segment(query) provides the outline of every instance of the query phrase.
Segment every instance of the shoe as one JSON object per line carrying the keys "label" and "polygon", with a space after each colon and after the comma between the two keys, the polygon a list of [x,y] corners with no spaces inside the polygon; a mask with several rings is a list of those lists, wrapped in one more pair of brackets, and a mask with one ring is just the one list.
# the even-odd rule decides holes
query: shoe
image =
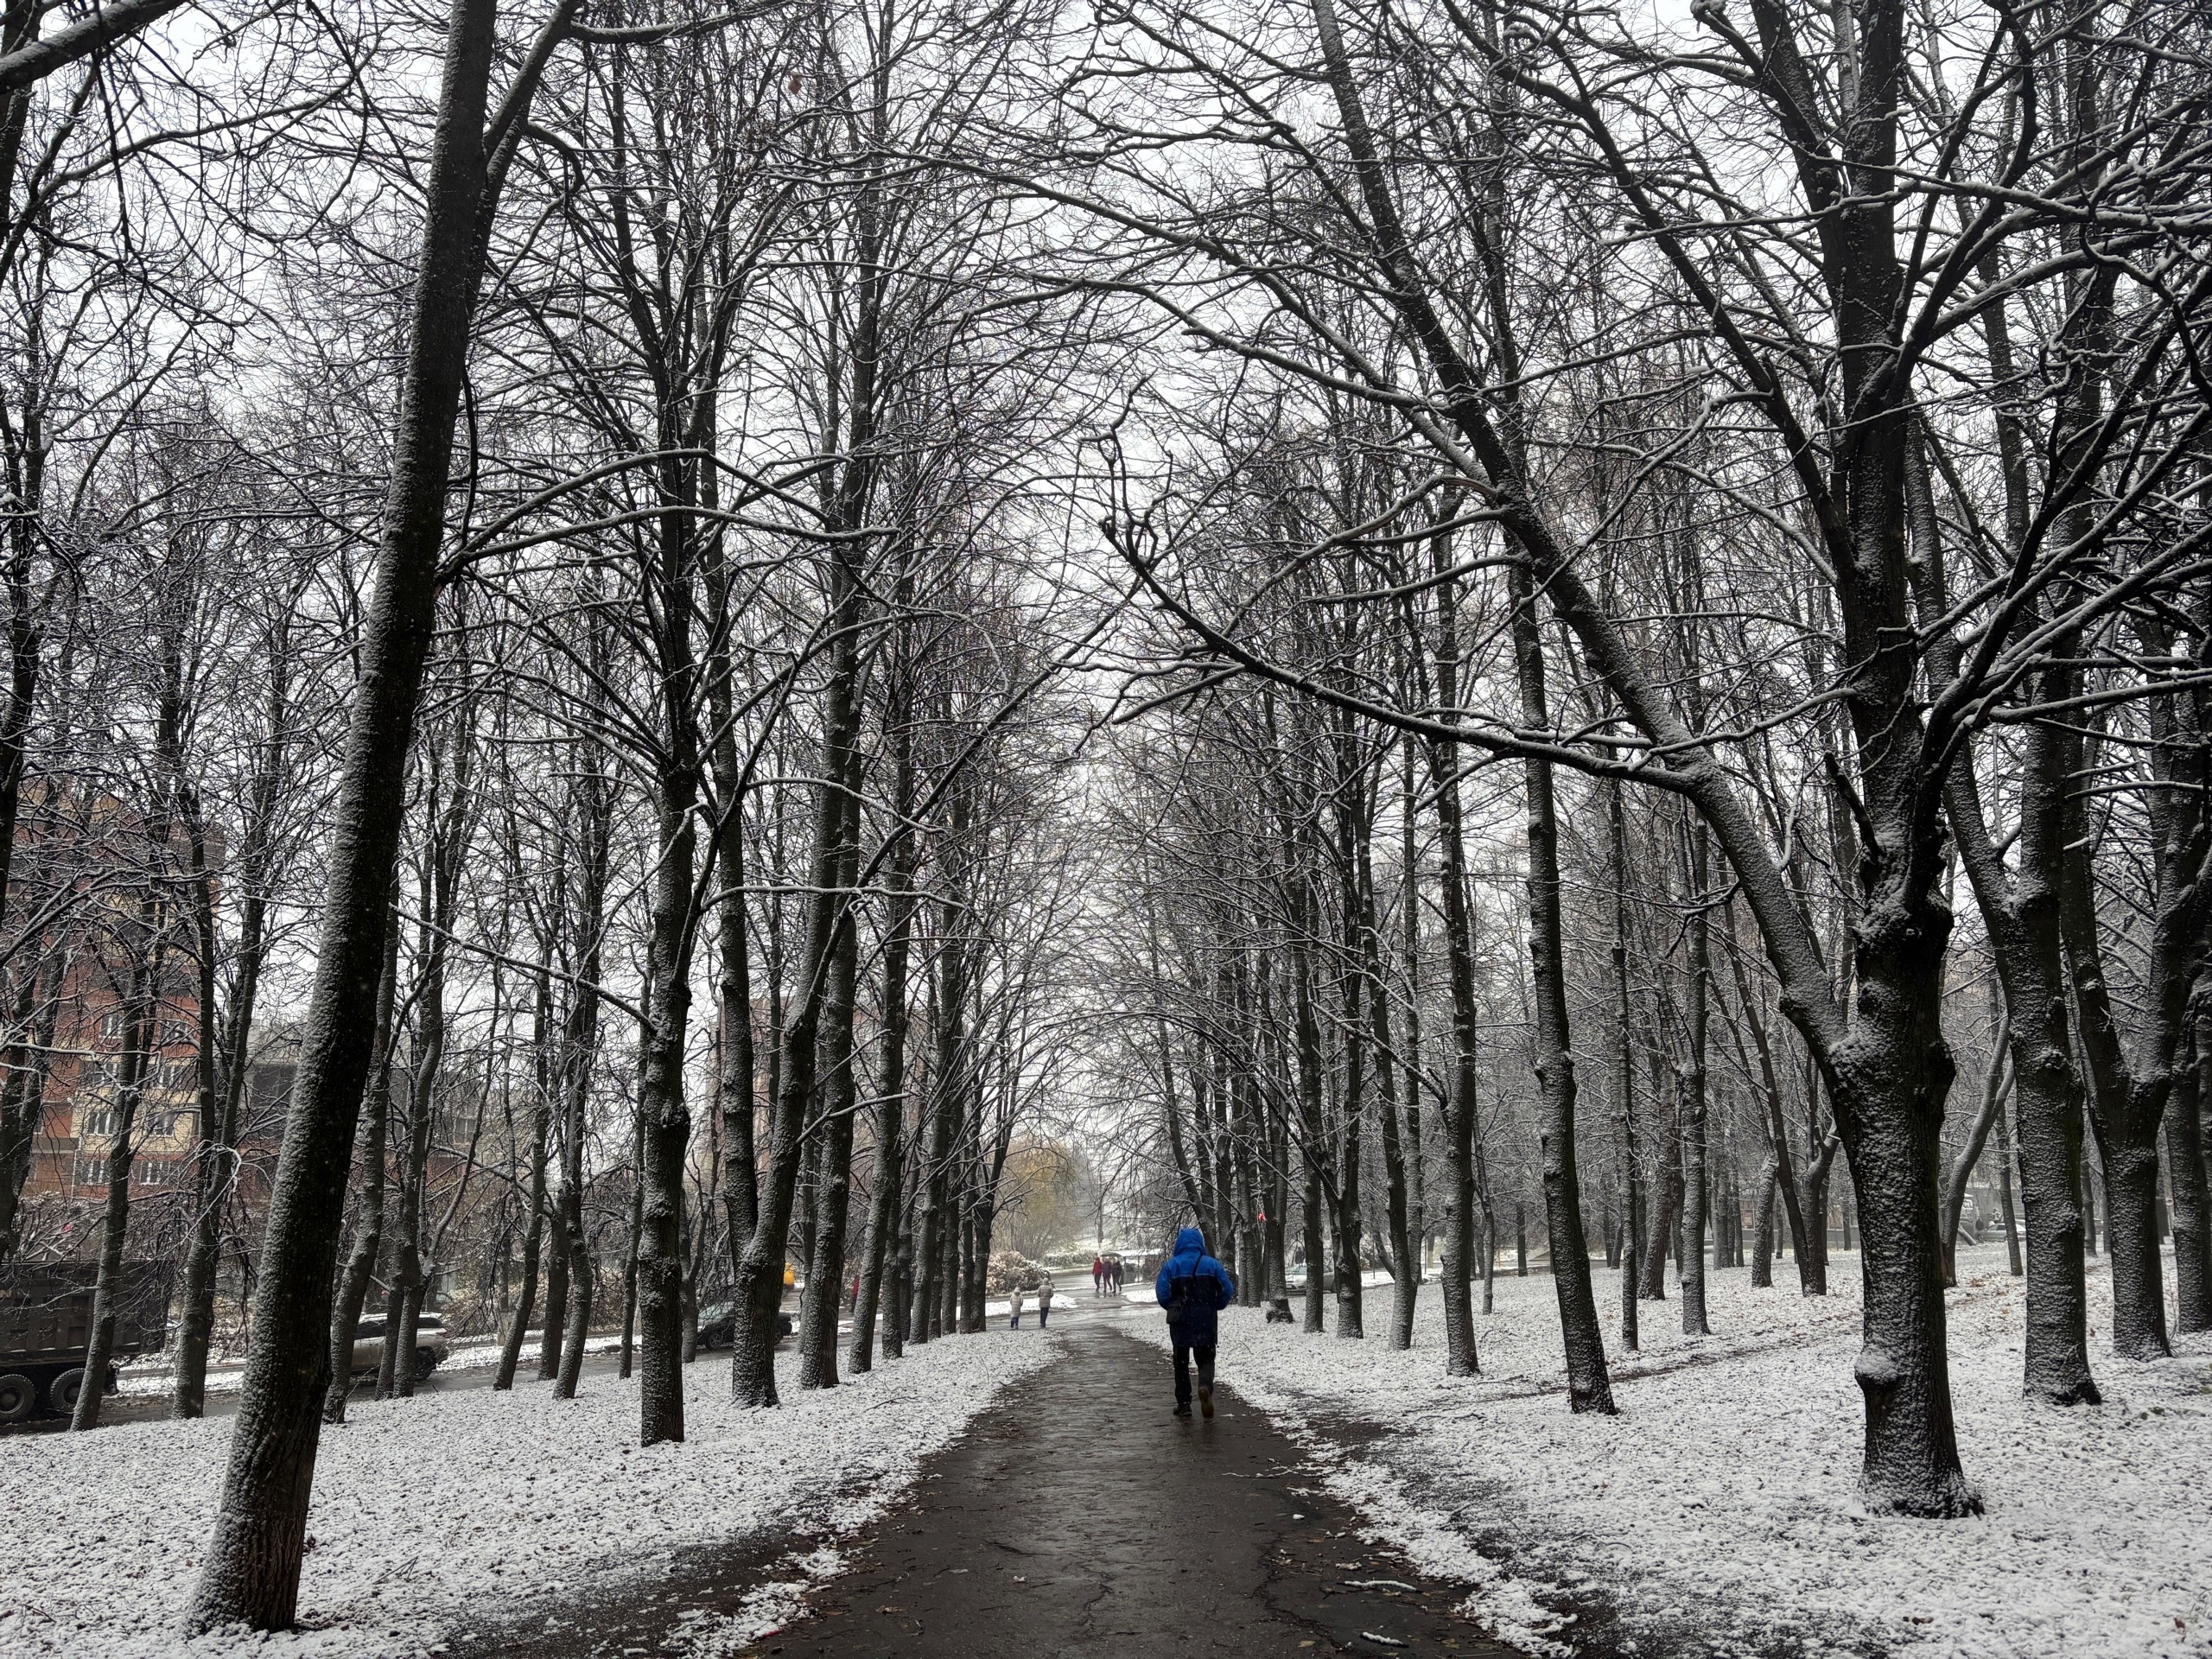
{"label": "shoe", "polygon": [[1215,1416],[1211,1385],[1201,1384],[1197,1393],[1202,1414],[1206,1420],[1211,1420]]}
{"label": "shoe", "polygon": [[[1187,1402],[1179,1402],[1174,1408],[1174,1416],[1179,1419],[1190,1419],[1192,1414],[1192,1408]],[[1209,1408],[1209,1416],[1211,1412]]]}

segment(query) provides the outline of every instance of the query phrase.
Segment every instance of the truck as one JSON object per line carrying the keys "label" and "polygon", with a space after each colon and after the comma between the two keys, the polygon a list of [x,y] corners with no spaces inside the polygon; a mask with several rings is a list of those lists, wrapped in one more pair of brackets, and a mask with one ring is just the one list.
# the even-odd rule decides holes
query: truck
{"label": "truck", "polygon": [[[97,1270],[89,1264],[16,1265],[0,1274],[0,1425],[20,1422],[41,1411],[64,1415],[73,1413],[86,1381],[85,1363],[92,1327]],[[165,1344],[169,1267],[164,1262],[124,1263],[111,1362],[126,1361]],[[115,1363],[111,1362],[99,1384],[107,1394],[118,1391]]]}

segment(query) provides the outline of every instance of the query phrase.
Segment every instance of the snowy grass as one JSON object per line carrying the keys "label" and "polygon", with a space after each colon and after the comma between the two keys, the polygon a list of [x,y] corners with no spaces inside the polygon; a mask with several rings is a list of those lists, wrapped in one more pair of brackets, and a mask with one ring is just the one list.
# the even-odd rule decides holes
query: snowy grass
{"label": "snowy grass", "polygon": [[[164,1355],[118,1368],[118,1394],[128,1396],[165,1396],[171,1392],[175,1376],[173,1358]],[[502,1351],[499,1342],[487,1338],[474,1338],[451,1345],[448,1359],[437,1368],[440,1374],[496,1367]],[[242,1352],[211,1361],[205,1380],[206,1391],[211,1395],[237,1392],[243,1374],[244,1358]],[[588,1338],[583,1349],[588,1356],[617,1351],[621,1344],[619,1334]],[[523,1351],[523,1369],[534,1374],[537,1351],[537,1332],[530,1332]]]}
{"label": "snowy grass", "polygon": [[[1332,1490],[1363,1505],[1376,1529],[1428,1569],[1469,1585],[1476,1611],[1505,1637],[1541,1650],[1573,1641],[1573,1624],[1546,1619],[1535,1597],[1592,1593],[1621,1612],[1620,1642],[1643,1655],[1909,1653],[1918,1659],[2155,1659],[2212,1654],[2212,1343],[2195,1338],[2173,1361],[2135,1364],[2109,1357],[2109,1281],[2101,1261],[2090,1268],[2093,1354],[2106,1404],[2061,1411],[2020,1397],[2023,1295],[1998,1246],[1961,1251],[1962,1287],[1949,1298],[1953,1389],[1962,1458],[1986,1505],[1980,1519],[1932,1522],[1871,1515],[1856,1495],[1864,1414],[1853,1376],[1860,1306],[1858,1258],[1837,1255],[1827,1300],[1800,1298],[1793,1264],[1777,1263],[1776,1289],[1751,1291],[1745,1269],[1708,1274],[1711,1338],[1682,1338],[1677,1301],[1642,1305],[1643,1353],[1619,1355],[1618,1275],[1596,1273],[1620,1416],[1578,1418],[1566,1410],[1554,1290],[1548,1276],[1498,1279],[1496,1313],[1478,1319],[1481,1378],[1443,1377],[1441,1307],[1427,1287],[1410,1353],[1388,1349],[1389,1291],[1366,1298],[1366,1342],[1308,1337],[1243,1309],[1224,1314],[1221,1376],[1316,1453]],[[1345,1435],[1347,1423],[1386,1431]]]}
{"label": "snowy grass", "polygon": [[1051,1340],[998,1332],[933,1343],[830,1392],[798,1393],[791,1354],[778,1357],[783,1409],[751,1413],[728,1404],[727,1359],[706,1357],[686,1371],[687,1443],[638,1449],[636,1382],[588,1374],[579,1399],[556,1402],[543,1382],[352,1405],[346,1427],[323,1433],[301,1598],[302,1631],[276,1638],[182,1640],[177,1634],[221,1479],[233,1420],[126,1424],[88,1434],[13,1438],[0,1444],[0,1512],[9,1516],[10,1562],[0,1576],[0,1654],[112,1659],[155,1654],[381,1656],[439,1651],[445,1642],[529,1609],[541,1628],[571,1601],[664,1573],[676,1551],[766,1532],[795,1539],[845,1533],[866,1523],[906,1492],[924,1458],[952,1440],[1002,1385],[1045,1364],[1057,1351]]}

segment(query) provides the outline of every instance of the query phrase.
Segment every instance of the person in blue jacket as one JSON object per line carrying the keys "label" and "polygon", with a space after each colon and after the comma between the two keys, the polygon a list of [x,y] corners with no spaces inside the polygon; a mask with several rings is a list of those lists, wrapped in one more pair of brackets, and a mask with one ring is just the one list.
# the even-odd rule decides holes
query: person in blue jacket
{"label": "person in blue jacket", "polygon": [[1156,1300],[1167,1313],[1175,1363],[1176,1416],[1187,1419],[1192,1414],[1191,1362],[1195,1357],[1198,1374],[1198,1402],[1205,1418],[1214,1417],[1212,1395],[1217,1334],[1217,1313],[1235,1298],[1235,1283],[1223,1264],[1205,1253],[1204,1235],[1198,1228],[1191,1225],[1179,1230],[1174,1252],[1161,1266],[1155,1282]]}

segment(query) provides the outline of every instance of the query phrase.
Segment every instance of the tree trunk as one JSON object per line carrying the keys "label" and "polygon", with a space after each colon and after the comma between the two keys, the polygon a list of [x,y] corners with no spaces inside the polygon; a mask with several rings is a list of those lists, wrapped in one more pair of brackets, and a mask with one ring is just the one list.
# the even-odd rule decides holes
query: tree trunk
{"label": "tree trunk", "polygon": [[[1438,814],[1447,981],[1451,995],[1453,1066],[1443,1116],[1446,1187],[1440,1268],[1447,1376],[1477,1376],[1480,1366],[1470,1285],[1473,1240],[1473,1160],[1479,1089],[1478,1007],[1471,895],[1458,776],[1459,745],[1439,739],[1428,744],[1428,769]],[[1563,1074],[1555,1065],[1565,1054],[1546,1046],[1558,1033],[1547,1027],[1541,901],[1540,788],[1549,790],[1548,769],[1541,780],[1529,777],[1531,952],[1539,1002],[1536,1066],[1544,1108],[1542,1138],[1548,1211],[1555,1243],[1561,1218],[1577,1216],[1572,1130],[1572,1063]],[[1438,588],[1439,651],[1435,671],[1440,699],[1448,708],[1457,702],[1459,659],[1456,586],[1446,580]],[[1587,1409],[1588,1373],[1578,1364],[1577,1333],[1570,1310],[1571,1262],[1558,1280],[1573,1410]],[[1452,556],[1446,537],[1432,537],[1432,570],[1448,571]],[[1563,1165],[1554,1163],[1563,1077],[1567,1129]],[[1609,1410],[1601,1348],[1598,1353],[1597,1388]],[[1527,709],[1531,663],[1521,662],[1523,708]],[[1517,657],[1526,649],[1516,610],[1514,640]]]}
{"label": "tree trunk", "polygon": [[[359,670],[336,792],[321,944],[298,1071],[269,1207],[249,1351],[226,1474],[187,1625],[194,1633],[238,1623],[259,1630],[289,1628],[294,1622],[320,1419],[343,1193],[372,1041],[377,982],[384,960],[390,884],[405,803],[405,766],[433,626],[454,424],[498,181],[556,31],[516,78],[487,150],[485,121],[496,13],[494,0],[454,0],[426,196],[427,207],[377,576],[360,639]],[[574,0],[563,0],[550,27],[564,32]]]}
{"label": "tree trunk", "polygon": [[528,1217],[523,1242],[522,1284],[505,1329],[502,1333],[499,1358],[492,1386],[495,1391],[511,1390],[518,1364],[522,1346],[537,1300],[547,1209],[548,1166],[551,1113],[551,1101],[540,1090],[532,1105],[530,1177],[527,1195]]}
{"label": "tree trunk", "polygon": [[545,1268],[545,1310],[540,1334],[537,1358],[538,1380],[550,1381],[558,1378],[569,1304],[569,1264],[575,1252],[569,1221],[568,1193],[565,1183],[550,1195],[550,1213],[554,1236]]}
{"label": "tree trunk", "polygon": [[596,1266],[582,1218],[582,1193],[580,1185],[563,1193],[566,1224],[563,1243],[567,1258],[566,1281],[567,1293],[563,1325],[563,1336],[553,1396],[561,1400],[573,1399],[577,1393],[596,1291]]}
{"label": "tree trunk", "polygon": [[20,1241],[20,1198],[30,1172],[33,1138],[43,1111],[43,1096],[62,999],[55,992],[63,961],[39,961],[26,976],[14,1014],[14,1029],[29,1032],[30,1040],[9,1051],[4,1083],[0,1083],[0,1268],[12,1259]]}
{"label": "tree trunk", "polygon": [[[2186,1335],[2212,1329],[2212,1247],[2208,1233],[2208,1198],[2202,1128],[2202,1063],[2193,1041],[2177,1060],[2172,1096],[2165,1114],[2167,1162],[2172,1200],[2171,1229],[2177,1292],[2176,1332]],[[2197,1021],[2190,1022],[2192,1036],[2198,1029]]]}
{"label": "tree trunk", "polygon": [[1762,1164],[1758,1197],[1755,1211],[1755,1226],[1751,1282],[1754,1287],[1771,1287],[1775,1235],[1774,1224],[1779,1164],[1770,1141],[1769,1151]]}
{"label": "tree trunk", "polygon": [[[855,921],[842,931],[831,963],[821,1035],[823,1126],[815,1236],[810,1240],[809,1277],[802,1305],[798,1382],[802,1389],[837,1387],[837,1328],[843,1300],[855,1120],[858,1107],[854,1037],[859,932]],[[857,745],[848,760],[838,886],[850,892],[857,884],[861,826],[859,803],[863,778]]]}
{"label": "tree trunk", "polygon": [[[1300,1110],[1299,1152],[1304,1178],[1301,1210],[1306,1274],[1302,1328],[1308,1334],[1319,1334],[1326,1328],[1324,1312],[1329,1272],[1324,1251],[1324,1160],[1328,1154],[1324,1103],[1324,1080],[1319,1025],[1315,1011],[1310,942],[1315,909],[1310,883],[1300,874],[1293,879],[1296,906],[1290,950],[1294,1000]],[[1452,1294],[1448,1253],[1445,1291],[1447,1308]]]}
{"label": "tree trunk", "polygon": [[[48,442],[35,404],[25,410],[18,436],[20,475],[10,480],[7,564],[9,683],[4,714],[0,715],[0,918],[8,918],[11,877],[41,648],[34,564],[41,540],[40,514]],[[13,1259],[20,1240],[20,1198],[31,1166],[31,1151],[51,1046],[53,1012],[60,1003],[51,988],[41,1022],[45,1032],[34,1053],[14,1055],[0,1096],[0,1268]],[[21,92],[0,101],[0,219],[7,215],[32,98]],[[35,9],[21,7],[0,19],[0,51],[13,52],[35,38],[41,19]],[[26,1006],[18,1012],[19,1021],[34,1015],[37,989],[48,975],[41,963],[25,975]]]}
{"label": "tree trunk", "polygon": [[1665,1262],[1674,1246],[1677,1223],[1682,1205],[1684,1183],[1681,1165],[1681,1135],[1678,1103],[1662,1098],[1668,1084],[1656,1037],[1649,1056],[1652,1073],[1651,1095],[1661,1132],[1657,1161],[1661,1175],[1659,1202],[1655,1211],[1647,1205],[1647,1228],[1640,1243],[1638,1293],[1639,1300],[1657,1301],[1665,1300]]}
{"label": "tree trunk", "polygon": [[[1530,757],[1522,766],[1528,828],[1527,901],[1529,930],[1529,958],[1534,1001],[1535,1068],[1541,1101],[1539,1148],[1547,1217],[1547,1235],[1567,1362],[1570,1409],[1611,1414],[1615,1411],[1585,1240],[1576,1147],[1575,1122],[1578,1092],[1567,1007],[1554,774],[1549,762]],[[1548,729],[1549,719],[1541,642],[1535,610],[1535,589],[1526,560],[1515,560],[1509,570],[1512,639],[1522,720],[1535,729]],[[1458,839],[1456,823],[1446,835],[1447,857]]]}
{"label": "tree trunk", "polygon": [[1621,785],[1616,781],[1608,786],[1606,795],[1613,883],[1614,933],[1611,947],[1615,1014],[1618,1027],[1615,1077],[1624,1184],[1624,1212],[1620,1259],[1623,1348],[1632,1353],[1639,1349],[1637,1303],[1641,1280],[1639,1256],[1644,1218],[1641,1162],[1635,1127],[1631,1002],[1628,969],[1629,931],[1627,887],[1628,858]]}
{"label": "tree trunk", "polygon": [[155,1038],[163,950],[156,931],[159,924],[160,899],[149,897],[140,905],[142,935],[126,1002],[127,1044],[118,1078],[114,1129],[107,1161],[105,1192],[89,1337],[83,1369],[83,1382],[70,1422],[72,1431],[86,1431],[98,1427],[113,1349],[118,1302],[124,1293],[123,1264],[129,1217],[130,1177],[134,1159],[133,1135],[137,1111],[143,1097]]}
{"label": "tree trunk", "polygon": [[[641,1109],[634,1120],[631,1166],[631,1200],[626,1232],[622,1277],[623,1294],[617,1377],[627,1380],[635,1369],[639,1255],[645,1224],[644,1215],[645,1183],[643,1168],[646,1133],[645,1116]],[[666,1438],[681,1440],[681,1433]]]}
{"label": "tree trunk", "polygon": [[2011,1277],[2022,1278],[2024,1273],[2018,1220],[2015,1208],[2012,1173],[2015,1160],[2009,1116],[2000,1109],[1995,1124],[2000,1157],[1998,1182],[2008,1255],[2008,1268]]}
{"label": "tree trunk", "polygon": [[1688,1058],[1681,1080],[1681,1141],[1684,1198],[1678,1255],[1683,1332],[1687,1335],[1710,1335],[1705,1298],[1704,1243],[1707,1223],[1707,1030],[1710,978],[1708,832],[1701,821],[1689,825],[1688,963]]}
{"label": "tree trunk", "polygon": [[1946,1177],[1940,1220],[1944,1281],[1947,1287],[1956,1286],[1956,1238],[1967,1184],[1995,1121],[2000,1116],[2004,1098],[2009,1085],[2009,1032],[2001,1021],[1978,1112],[1970,1124],[1966,1143]]}
{"label": "tree trunk", "polygon": [[387,931],[385,963],[378,985],[370,1084],[359,1135],[362,1185],[354,1224],[353,1243],[333,1311],[328,1334],[327,1375],[322,1414],[325,1424],[343,1424],[353,1382],[352,1361],[354,1337],[382,1252],[385,1187],[385,1145],[391,1096],[391,1057],[398,931],[395,926]]}
{"label": "tree trunk", "polygon": [[[926,1108],[930,1135],[925,1160],[918,1173],[919,1218],[914,1247],[918,1267],[908,1339],[920,1344],[942,1333],[943,1264],[950,1230],[950,1164],[953,1135],[957,1118],[958,1081],[967,1065],[964,1027],[967,957],[959,935],[963,910],[955,895],[947,890],[938,906],[938,957],[934,987],[933,1039],[935,1056]],[[957,849],[964,839],[968,825],[967,791],[956,782],[950,804],[948,843]]]}
{"label": "tree trunk", "polygon": [[[881,1056],[874,1130],[874,1153],[867,1234],[847,1366],[855,1374],[870,1371],[880,1308],[885,1301],[887,1268],[891,1306],[897,1307],[900,1291],[892,1241],[901,1233],[901,1200],[905,1179],[903,1145],[907,1090],[906,1049],[909,1032],[908,984],[911,939],[917,904],[912,890],[918,849],[912,834],[901,834],[887,861],[887,925],[882,950]],[[902,703],[891,710],[895,753],[893,801],[901,823],[912,815],[915,787],[911,712]],[[885,1320],[881,1344],[886,1359],[900,1357],[904,1343],[896,1317]]]}
{"label": "tree trunk", "polygon": [[861,594],[849,546],[842,546],[832,566],[832,621],[836,642],[824,696],[823,772],[810,862],[807,938],[799,964],[798,995],[787,1014],[781,1043],[783,1073],[772,1117],[768,1167],[757,1224],[734,1271],[733,1398],[742,1406],[771,1407],[779,1403],[773,1363],[786,1246],[808,1115],[817,1103],[822,1016],[842,936],[855,921],[836,885],[842,866],[849,782],[855,774],[850,752],[857,740],[858,628]]}
{"label": "tree trunk", "polygon": [[559,1230],[547,1292],[547,1315],[541,1350],[541,1374],[553,1378],[555,1399],[575,1397],[596,1291],[594,1262],[586,1229],[584,1152],[601,1013],[598,987],[603,972],[604,931],[613,797],[597,742],[588,738],[577,746],[575,796],[578,836],[577,907],[573,919],[579,960],[576,982],[569,986],[554,1076],[558,1088],[562,1131],[562,1182],[556,1211]]}
{"label": "tree trunk", "polygon": [[[215,1282],[222,1206],[229,1185],[231,1147],[236,1134],[234,1109],[218,1083],[218,1024],[216,1012],[216,933],[213,875],[208,868],[207,837],[197,806],[182,784],[180,766],[180,798],[185,804],[192,863],[192,906],[198,998],[198,1029],[195,1047],[195,1147],[191,1174],[191,1230],[181,1291],[170,1415],[184,1421],[203,1414],[206,1370],[213,1328]],[[250,998],[258,964],[244,960],[258,944],[241,933],[239,993]],[[246,925],[251,928],[259,905],[249,888]]]}

